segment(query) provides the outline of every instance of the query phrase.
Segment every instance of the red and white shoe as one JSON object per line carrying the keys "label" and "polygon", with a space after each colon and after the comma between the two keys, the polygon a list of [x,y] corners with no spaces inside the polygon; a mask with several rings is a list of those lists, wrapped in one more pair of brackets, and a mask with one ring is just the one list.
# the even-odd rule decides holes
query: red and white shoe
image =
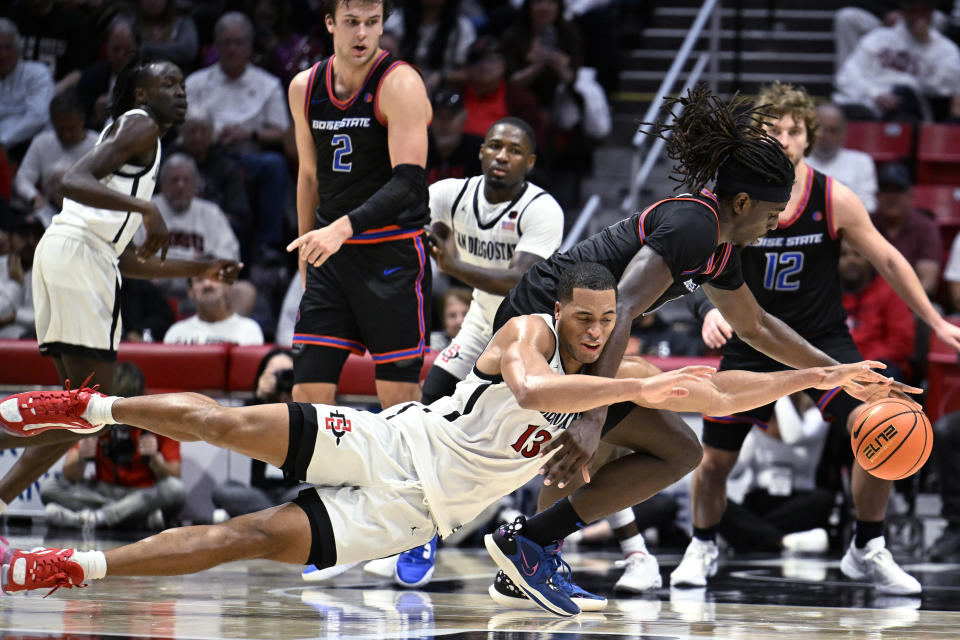
{"label": "red and white shoe", "polygon": [[32,436],[51,429],[65,429],[78,433],[87,434],[100,430],[104,425],[93,425],[81,417],[93,395],[104,396],[95,389],[82,386],[78,389],[71,390],[67,381],[65,390],[51,391],[30,391],[9,396],[0,402],[0,428],[15,436]]}
{"label": "red and white shoe", "polygon": [[18,549],[7,549],[4,555],[0,572],[0,586],[5,594],[9,594],[40,589],[51,589],[47,597],[60,588],[85,587],[83,567],[72,559],[75,549],[54,549],[37,547],[29,552]]}

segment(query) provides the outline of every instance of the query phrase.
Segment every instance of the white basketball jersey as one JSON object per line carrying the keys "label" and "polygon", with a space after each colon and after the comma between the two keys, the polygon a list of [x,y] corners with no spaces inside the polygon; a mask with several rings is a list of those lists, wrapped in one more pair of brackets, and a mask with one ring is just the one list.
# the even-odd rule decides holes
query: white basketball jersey
{"label": "white basketball jersey", "polygon": [[[118,257],[122,253],[142,223],[142,216],[139,212],[123,211],[95,208],[64,198],[62,212],[54,217],[51,226],[62,224],[79,228],[89,232],[103,240],[112,247]],[[158,137],[154,161],[152,165],[145,167],[130,164],[126,164],[99,181],[110,189],[147,201],[151,199],[155,187],[161,156],[161,145]],[[150,116],[144,109],[133,109],[124,113],[121,118],[134,114]],[[109,124],[100,134],[97,145],[103,140],[110,127]]]}
{"label": "white basketball jersey", "polygon": [[[490,204],[483,195],[484,176],[458,180],[444,180],[430,187],[431,220],[444,222],[452,229],[461,260],[466,263],[486,268],[507,269],[517,249],[547,258],[555,252],[561,244],[563,228],[563,212],[552,196],[536,185],[527,182],[511,202]],[[469,314],[480,314],[487,327],[492,327],[496,311],[502,301],[502,296],[475,289]]]}
{"label": "white basketball jersey", "polygon": [[[544,462],[539,449],[568,426],[580,413],[551,413],[521,408],[512,392],[501,377],[483,374],[475,368],[457,385],[455,393],[426,407],[415,403],[393,407],[382,413],[406,436],[428,505],[443,537],[476,517],[488,505],[523,485],[535,475]],[[557,374],[564,374],[557,340],[549,365]],[[538,314],[553,331],[556,339],[553,316]]]}

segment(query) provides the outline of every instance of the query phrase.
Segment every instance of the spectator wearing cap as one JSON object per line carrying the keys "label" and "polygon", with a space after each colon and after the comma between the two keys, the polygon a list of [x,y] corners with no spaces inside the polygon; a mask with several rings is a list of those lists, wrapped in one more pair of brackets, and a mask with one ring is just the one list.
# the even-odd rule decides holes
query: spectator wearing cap
{"label": "spectator wearing cap", "polygon": [[0,18],[0,147],[4,148],[11,160],[18,162],[22,157],[31,139],[49,123],[49,105],[54,93],[54,84],[50,69],[42,63],[20,59],[20,34],[15,24],[10,19]]}
{"label": "spectator wearing cap", "polygon": [[939,227],[931,215],[916,208],[913,203],[912,180],[909,168],[901,162],[884,164],[878,171],[878,192],[876,209],[871,217],[878,230],[913,266],[922,285],[929,296],[936,292],[940,272],[942,243]]}
{"label": "spectator wearing cap", "polygon": [[846,134],[846,119],[841,109],[834,105],[828,103],[819,106],[817,110],[819,123],[818,134],[810,155],[805,158],[805,162],[814,169],[839,181],[850,188],[862,202],[867,211],[874,211],[876,207],[877,187],[876,167],[872,158],[864,152],[843,147]]}
{"label": "spectator wearing cap", "polygon": [[33,138],[14,179],[14,192],[34,211],[46,208],[49,204],[45,193],[59,163],[72,165],[97,143],[97,134],[85,128],[85,114],[82,102],[73,91],[67,91],[54,97],[49,106],[49,114],[53,129],[44,131]]}
{"label": "spectator wearing cap", "polygon": [[467,55],[468,81],[463,94],[464,104],[467,114],[463,129],[465,133],[483,138],[492,124],[507,116],[514,116],[524,120],[533,127],[538,139],[546,139],[548,121],[545,113],[529,90],[522,86],[507,80],[505,55],[496,39],[485,36],[477,39],[471,47]]}
{"label": "spectator wearing cap", "polygon": [[466,134],[463,130],[467,116],[462,95],[455,91],[442,89],[435,93],[432,100],[433,110],[433,119],[428,133],[429,143],[426,167],[428,185],[443,179],[453,178],[460,179],[476,175],[481,172],[479,153],[484,138],[470,134]]}
{"label": "spectator wearing cap", "polygon": [[31,280],[34,255],[38,243],[44,232],[44,226],[36,216],[29,214],[25,216],[11,216],[7,218],[7,229],[10,233],[10,252],[0,257],[0,339],[17,339],[31,337],[34,332],[34,309]]}

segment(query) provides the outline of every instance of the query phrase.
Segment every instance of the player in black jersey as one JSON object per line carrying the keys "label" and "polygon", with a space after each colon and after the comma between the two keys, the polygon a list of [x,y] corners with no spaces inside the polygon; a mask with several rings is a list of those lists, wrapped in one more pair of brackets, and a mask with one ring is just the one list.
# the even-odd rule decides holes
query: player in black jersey
{"label": "player in black jersey", "polygon": [[[668,154],[678,163],[673,170],[694,194],[668,198],[531,267],[501,305],[494,325],[495,331],[513,316],[545,311],[564,268],[576,262],[597,262],[607,267],[619,281],[617,324],[591,373],[610,376],[621,361],[633,319],[667,301],[701,287],[746,340],[771,357],[793,367],[829,365],[835,361],[776,318],[762,310],[741,276],[739,252],[775,226],[789,198],[794,179],[793,166],[777,142],[755,123],[756,108],[740,97],[725,104],[701,87],[685,97],[672,100],[685,108],[673,125],[656,129],[658,135],[666,137]],[[694,433],[676,413],[650,410],[627,403],[588,413],[542,449],[545,455],[562,446],[540,471],[546,476],[539,501],[541,507],[557,502],[528,521],[528,537],[543,543],[567,536],[583,524],[643,501],[682,477],[699,464],[702,451]],[[590,480],[585,466],[596,450],[601,437],[632,452],[601,467]],[[574,477],[580,470],[588,484],[575,491]],[[702,188],[716,177],[716,195]],[[864,395],[862,388],[850,391]]]}
{"label": "player in black jersey", "polygon": [[386,12],[383,0],[325,0],[325,23],[333,38],[334,55],[295,76],[288,91],[299,156],[297,196],[299,236],[287,249],[299,249],[300,267],[305,289],[294,334],[295,374],[294,398],[299,401],[332,403],[343,364],[350,353],[370,352],[376,364],[376,388],[383,407],[420,398],[419,374],[427,343],[426,319],[429,315],[430,265],[421,235],[429,219],[425,173],[431,106],[419,72],[379,47]]}
{"label": "player in black jersey", "polygon": [[[757,98],[771,118],[766,128],[778,139],[795,167],[796,180],[788,207],[781,213],[778,228],[742,252],[743,277],[762,308],[838,360],[846,363],[862,359],[846,327],[837,272],[841,237],[869,260],[911,308],[947,343],[960,348],[960,329],[948,323],[932,307],[910,264],[874,227],[864,207],[850,189],[805,165],[804,157],[812,147],[817,133],[816,109],[805,90],[778,83],[763,90]],[[716,545],[713,539],[726,505],[726,480],[747,434],[754,425],[765,428],[773,409],[771,405],[744,414],[705,418],[703,436],[704,460],[694,474],[692,484],[694,537],[681,564],[671,577],[673,585],[702,586],[716,570]],[[872,477],[853,461],[852,489],[857,518],[856,536],[840,567],[851,578],[870,580],[881,592],[918,593],[921,585],[898,566],[884,547],[883,522],[892,482]],[[703,333],[708,346],[723,346],[721,369],[779,370],[784,367],[750,347],[738,330],[736,337],[723,319],[732,320],[723,307],[708,313]],[[827,419],[849,428],[862,403],[839,389],[810,393]]]}

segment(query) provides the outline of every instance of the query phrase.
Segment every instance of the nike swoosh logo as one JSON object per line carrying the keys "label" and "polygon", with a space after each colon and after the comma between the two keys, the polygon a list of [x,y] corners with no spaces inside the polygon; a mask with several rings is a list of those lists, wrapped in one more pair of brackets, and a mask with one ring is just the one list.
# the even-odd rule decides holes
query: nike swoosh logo
{"label": "nike swoosh logo", "polygon": [[521,557],[523,562],[523,566],[521,568],[523,573],[528,576],[533,576],[536,572],[538,568],[540,563],[538,562],[530,568],[530,566],[528,561],[523,553],[521,548]]}
{"label": "nike swoosh logo", "polygon": [[383,274],[384,276],[388,276],[402,268],[400,267],[396,267],[389,269],[385,269],[383,270]]}

